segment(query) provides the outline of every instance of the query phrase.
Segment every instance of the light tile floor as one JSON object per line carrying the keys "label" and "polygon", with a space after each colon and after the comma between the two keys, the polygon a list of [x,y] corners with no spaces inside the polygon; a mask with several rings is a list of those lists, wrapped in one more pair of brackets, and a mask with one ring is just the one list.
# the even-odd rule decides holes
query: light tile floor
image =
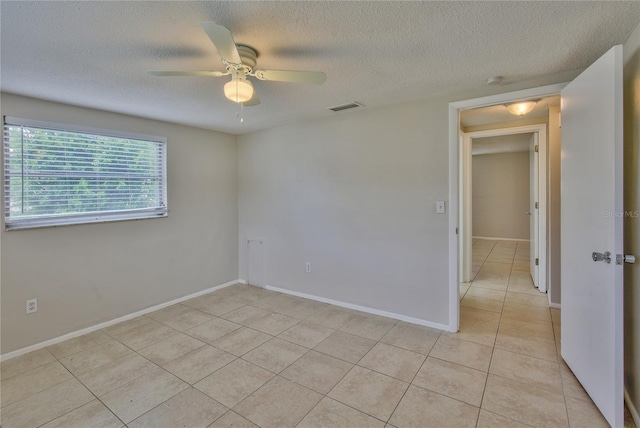
{"label": "light tile floor", "polygon": [[478,240],[474,242],[474,282],[460,285],[461,307],[461,332],[452,334],[240,284],[1,363],[1,423],[4,428],[26,427],[102,428],[223,427],[497,427],[508,426],[591,427],[608,426],[559,355],[560,312],[548,308],[546,297],[534,288],[528,273],[529,250],[524,243]]}

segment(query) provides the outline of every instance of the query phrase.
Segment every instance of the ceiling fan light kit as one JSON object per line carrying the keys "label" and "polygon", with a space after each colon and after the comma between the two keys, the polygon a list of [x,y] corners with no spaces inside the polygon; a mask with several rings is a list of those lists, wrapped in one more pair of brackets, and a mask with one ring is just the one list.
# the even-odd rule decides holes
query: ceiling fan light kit
{"label": "ceiling fan light kit", "polygon": [[231,80],[224,85],[224,95],[228,100],[248,106],[260,105],[260,100],[251,82],[246,78],[250,76],[260,80],[269,81],[322,84],[326,79],[325,73],[314,71],[265,70],[255,70],[258,55],[255,49],[243,44],[236,44],[230,31],[225,27],[212,22],[203,22],[202,27],[216,47],[227,72],[213,71],[152,71],[151,74],[158,76],[232,76]]}
{"label": "ceiling fan light kit", "polygon": [[533,110],[537,104],[537,100],[531,100],[515,103],[509,104],[506,106],[509,112],[514,115],[519,116],[523,116],[527,114]]}
{"label": "ceiling fan light kit", "polygon": [[224,91],[225,97],[231,101],[238,103],[243,103],[248,102],[252,98],[254,94],[254,90],[253,86],[250,81],[245,78],[237,76],[232,78],[232,80],[228,82],[224,85]]}

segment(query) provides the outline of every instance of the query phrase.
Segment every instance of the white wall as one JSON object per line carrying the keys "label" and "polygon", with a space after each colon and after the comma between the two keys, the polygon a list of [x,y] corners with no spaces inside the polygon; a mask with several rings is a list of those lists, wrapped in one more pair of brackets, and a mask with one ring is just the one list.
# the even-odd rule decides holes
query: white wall
{"label": "white wall", "polygon": [[[241,245],[247,237],[260,237],[265,239],[265,281],[269,285],[405,315],[442,324],[448,324],[448,280],[447,215],[435,214],[435,201],[448,199],[447,103],[429,101],[340,114],[333,117],[300,124],[280,127],[239,137],[239,196]],[[245,250],[240,246],[241,277],[245,277]],[[313,273],[305,273],[305,262],[312,262]]]}
{"label": "white wall", "polygon": [[[625,177],[624,181],[625,191],[625,211],[635,212],[640,209],[639,203],[640,199],[640,24],[634,31],[625,44],[623,49],[625,61],[624,74],[624,142],[625,146],[624,159]],[[625,386],[630,402],[630,406],[636,417],[636,424],[640,423],[637,417],[640,410],[640,262],[633,265],[625,264],[624,318],[625,360]],[[625,253],[640,256],[640,217],[626,217],[625,222]]]}
{"label": "white wall", "polygon": [[530,209],[530,177],[529,152],[523,152],[484,154],[474,155],[472,162],[472,173],[473,177],[472,188],[472,226],[473,236],[512,239],[530,239],[530,217],[523,214]]}
{"label": "white wall", "polygon": [[[236,279],[238,272],[237,150],[235,136],[227,134],[48,102],[2,93],[1,114],[40,120],[163,136],[168,138],[168,202],[169,214],[167,218],[0,232],[2,241],[1,274],[2,353],[6,353]],[[38,313],[25,316],[25,299],[38,298]]]}

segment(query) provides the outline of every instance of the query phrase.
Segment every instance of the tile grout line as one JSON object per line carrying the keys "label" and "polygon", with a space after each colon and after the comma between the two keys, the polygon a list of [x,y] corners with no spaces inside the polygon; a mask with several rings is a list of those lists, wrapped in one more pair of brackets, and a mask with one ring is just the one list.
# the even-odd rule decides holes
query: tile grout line
{"label": "tile grout line", "polygon": [[[275,373],[270,370],[266,369],[268,371],[274,374],[274,377],[269,380],[262,385],[250,394],[248,395],[239,402],[235,404],[232,408],[229,408],[229,411],[233,411],[233,409],[239,405],[256,392],[262,388],[273,379],[277,377],[279,377],[286,381],[288,381],[296,384],[313,392],[317,393],[323,397],[300,419],[297,424],[299,424],[317,405],[321,402],[324,397],[328,397],[328,393],[326,394],[319,393],[316,391],[312,389],[293,380],[290,380],[281,375],[286,369],[290,367],[303,357],[311,352],[316,347],[312,348],[307,348],[298,344],[289,341],[285,339],[280,338],[276,335],[277,336],[273,336],[270,338],[279,338],[279,339],[295,345],[303,347],[307,349],[306,352],[299,357],[293,361],[279,372]],[[258,347],[262,345],[263,344],[261,344],[243,354],[242,356],[236,357],[235,362],[237,359],[241,359],[246,362],[250,364],[254,364],[242,358],[245,355]],[[301,322],[305,321],[305,319],[303,319],[295,318],[299,321],[297,323],[289,327],[282,332],[278,333],[281,334],[285,332],[299,324]],[[312,313],[308,316],[312,317],[322,310],[325,307],[323,307]],[[344,361],[344,360],[316,351],[316,352],[341,360],[339,361]],[[337,382],[336,383],[336,384],[340,382],[351,370],[351,369]],[[334,331],[328,336],[338,331],[342,331],[339,329],[330,329]],[[321,324],[319,324],[308,321],[310,323],[322,326]],[[345,325],[349,323],[349,321],[348,321],[343,325],[342,324],[341,328],[345,326]],[[243,325],[243,326],[251,329],[252,328],[247,326],[249,325]],[[319,343],[321,343],[325,341],[328,337],[324,339]],[[270,313],[277,313],[279,312],[273,311]],[[239,415],[248,420],[250,420],[245,417],[241,415]],[[269,309],[261,308],[260,309],[267,310]],[[345,362],[352,364],[354,364],[346,361]],[[346,405],[347,404],[339,402],[342,404]],[[255,423],[255,420],[250,422]],[[289,316],[290,315],[282,314],[283,315]],[[229,334],[233,333],[234,332],[230,332]],[[320,345],[318,343],[316,346]],[[215,371],[217,371],[221,369],[221,368],[217,370]],[[244,306],[248,306],[250,305],[246,305]],[[355,367],[355,363],[353,366]],[[294,318],[296,317],[291,317]],[[255,330],[258,331],[260,330]],[[267,334],[269,333],[264,333]],[[215,345],[210,345],[213,346]],[[261,366],[256,366],[259,367]]]}
{"label": "tile grout line", "polygon": [[[123,420],[112,411],[94,392],[90,389],[62,363],[58,357],[54,356],[59,363],[84,387],[111,413],[125,426],[157,408],[158,407],[186,390],[192,388],[200,392],[203,392],[194,387],[194,385],[175,375],[167,370],[162,366],[152,361],[148,358],[119,340],[115,337],[108,333],[103,331],[103,333],[110,337],[113,340],[121,344],[134,353],[168,374],[178,379],[188,385],[188,387],[182,390],[158,404],[141,415],[140,415],[130,422],[125,424]],[[158,340],[140,349],[141,350],[158,343],[169,338],[178,334],[178,333],[182,333],[197,340],[200,340],[183,332],[181,332],[175,329],[171,329],[177,332],[168,336]],[[130,384],[144,375],[140,375],[122,385],[117,387],[112,390],[105,392],[105,394],[114,391],[119,388],[123,387]],[[202,341],[203,345],[198,348],[191,351],[187,353],[187,354],[203,347],[207,345],[214,346],[206,342]],[[86,351],[82,350],[65,356],[64,358]],[[65,415],[70,412],[78,409],[76,408],[57,417],[51,420],[54,420]],[[242,358],[234,356],[236,358],[218,369],[219,370],[237,359]],[[157,321],[149,317],[148,318],[165,326],[171,328],[161,321]],[[93,371],[110,363],[106,363],[93,369]],[[183,305],[197,311],[202,312],[195,308],[192,308],[186,305]],[[217,318],[224,319],[212,314],[208,314]],[[129,356],[125,356],[114,360],[115,361]],[[210,398],[217,402],[218,401],[207,395]],[[221,403],[219,403],[226,408],[228,408]],[[225,312],[225,314],[234,311]],[[141,317],[146,317],[146,314]],[[174,317],[167,320],[174,319]],[[179,357],[171,361],[175,360],[181,357]],[[50,420],[45,423],[51,422]],[[222,350],[220,351],[227,352]],[[87,350],[91,348],[85,349]]]}
{"label": "tile grout line", "polygon": [[[406,395],[409,389],[412,385],[419,387],[413,383],[418,374],[423,367],[429,357],[429,355],[435,345],[435,341],[434,344],[427,355],[424,360],[421,364],[419,368],[414,375],[412,379],[403,393],[402,396],[394,408],[386,422],[390,421],[402,401]],[[436,393],[438,392],[432,391],[430,391]],[[449,397],[447,398],[451,398],[453,397]]]}
{"label": "tile grout line", "polygon": [[[176,376],[169,372],[163,367],[150,360],[146,357],[122,342],[117,338],[106,332],[102,332],[109,337],[109,339],[121,344],[122,345],[127,349],[128,349],[135,355],[139,356],[148,361],[156,367],[161,369],[172,376]],[[112,413],[108,406],[106,406],[102,400],[81,381],[80,380],[77,376],[70,372],[70,370],[65,366],[62,363],[59,358],[54,355],[52,355],[55,361],[62,365],[66,371],[84,387],[101,403]],[[168,338],[162,338],[164,339],[159,339],[141,349],[145,349],[149,346],[153,346],[155,344],[167,339]],[[64,359],[65,358],[85,351],[85,349],[83,349],[68,355],[65,355]],[[173,334],[168,337],[171,337],[179,333],[182,333],[186,335],[186,336],[193,337],[185,333],[173,329],[172,330],[177,332]],[[153,321],[166,326],[166,324],[165,323],[161,321],[157,321],[149,317],[146,318],[153,320],[151,321]],[[137,379],[142,376],[139,376],[132,380],[131,380],[123,385],[124,386],[129,384]],[[305,355],[311,350],[307,348],[307,350],[303,355],[299,357],[296,361],[300,358]],[[205,342],[204,341],[202,346],[208,345],[211,346],[214,346],[209,343]],[[193,388],[193,385],[188,382],[185,382],[186,385],[189,385],[190,388]],[[109,363],[105,363],[105,364],[99,366],[92,369],[93,370],[97,369]],[[243,356],[239,356],[239,357],[234,355],[234,361],[242,357]],[[222,317],[211,314],[212,315],[217,318],[224,319]],[[276,336],[266,333],[272,338],[268,340],[270,340]],[[302,320],[298,319],[297,323],[294,325],[297,325]],[[114,415],[120,421],[123,423],[121,419],[115,415]],[[248,351],[247,352],[247,353],[254,349],[255,349],[255,347]],[[41,365],[41,366],[52,362],[54,361],[49,362]],[[155,408],[158,406],[162,404],[162,403],[161,403],[154,407],[155,410]],[[390,331],[393,326],[395,326],[395,322],[392,327],[388,330]],[[163,403],[170,399],[174,397],[171,397],[166,400]],[[22,373],[17,373],[16,376],[20,375]],[[189,308],[191,309],[198,310],[198,309],[193,308]],[[48,353],[51,354],[51,352],[47,350]],[[221,350],[225,353],[227,351]],[[128,356],[125,356],[121,358],[125,358]],[[185,380],[179,379],[183,382]],[[290,364],[290,365],[294,363],[295,363],[295,361]],[[171,319],[176,318],[174,317],[172,318],[168,318]],[[231,332],[227,334],[231,334],[233,332]],[[242,354],[246,356],[246,353]],[[117,359],[113,361],[117,361],[119,359]],[[30,370],[28,370],[24,372],[28,372]],[[279,373],[275,374],[279,376]],[[57,417],[64,416],[62,415],[61,415]],[[150,411],[153,410],[153,409],[148,410]],[[247,306],[249,305],[245,305],[243,306]],[[86,349],[90,349],[90,347]],[[222,367],[218,369],[218,370],[222,368]],[[114,390],[116,389],[118,388],[114,388]],[[201,347],[197,348],[200,349]],[[64,413],[67,414],[68,412]],[[294,326],[289,327],[290,328]],[[225,314],[220,314],[223,315]],[[251,327],[246,327],[249,328]],[[146,411],[145,414],[147,413]],[[47,423],[50,421],[46,422]]]}
{"label": "tile grout line", "polygon": [[[405,397],[409,389],[412,385],[418,388],[430,391],[437,394],[454,400],[462,403],[469,404],[465,402],[441,393],[431,390],[427,388],[423,388],[413,383],[415,380],[418,374],[428,359],[436,344],[438,339],[443,336],[441,332],[439,332],[433,346],[431,347],[426,355],[418,352],[418,354],[424,357],[424,359],[416,372],[413,376],[411,381],[407,382],[403,380],[378,371],[367,368],[359,365],[368,353],[376,346],[381,343],[396,348],[410,352],[414,352],[414,351],[390,344],[382,342],[387,335],[400,323],[394,320],[394,321],[390,328],[383,334],[381,338],[377,339],[373,345],[356,363],[348,362],[348,363],[353,365],[334,385],[326,394],[318,393],[318,392],[295,381],[290,380],[285,378],[281,375],[286,369],[290,367],[302,358],[310,353],[311,349],[324,355],[328,355],[329,357],[344,361],[340,358],[315,350],[315,348],[308,348],[305,346],[303,347],[307,350],[303,354],[290,363],[282,370],[277,373],[271,372],[275,376],[272,378],[278,377],[294,383],[317,393],[321,396],[320,400],[303,416],[298,423],[308,416],[308,414],[312,412],[325,397],[330,399],[335,400],[328,395],[353,369],[356,366],[378,373],[383,376],[389,377],[405,383],[407,383],[407,387],[404,391],[400,399],[391,412],[389,418],[385,421],[382,420],[361,410],[355,408],[345,403],[343,403],[339,400],[336,401],[344,405],[357,411],[367,415],[379,421],[387,423],[395,413],[399,405]],[[192,384],[183,380],[178,376],[174,375],[162,366],[159,365],[150,360],[140,353],[121,342],[116,338],[107,333],[105,333],[110,339],[115,341],[131,351],[134,354],[140,356],[151,363],[156,367],[160,368],[170,375],[180,379],[180,381],[184,382],[188,387],[169,398],[151,409],[148,410],[144,413],[133,420],[135,420],[152,411],[172,398],[190,388],[194,389],[199,391],[194,385],[202,379],[197,381]],[[222,320],[236,324],[240,326],[239,328],[243,327],[268,335],[270,338],[266,341],[268,341],[274,338],[278,338],[281,340],[300,346],[298,344],[271,334],[262,332],[261,331],[243,324],[233,322],[222,317],[238,309],[250,306],[269,311],[272,313],[279,313],[286,316],[291,316],[274,310],[262,308],[255,306],[251,303],[244,303],[243,306],[239,307],[220,315],[214,315],[200,310],[196,308],[192,308],[186,305],[183,305],[188,307],[193,310],[204,313],[210,315],[214,317],[213,319],[218,319]],[[487,379],[490,373],[491,367],[493,360],[494,352],[496,348],[496,344],[497,336],[498,332],[503,320],[502,317],[506,300],[508,289],[509,284],[511,280],[511,276],[513,273],[513,266],[515,258],[515,254],[517,253],[517,247],[512,258],[511,267],[509,274],[507,288],[503,300],[503,307],[500,312],[500,316],[498,322],[498,330],[496,333],[496,338],[494,338],[491,354],[489,361],[489,366],[486,373]],[[70,372],[70,370],[63,364],[59,358],[54,355],[52,355],[55,361],[62,365],[65,369],[67,371],[84,387],[110,412],[121,422],[123,421],[109,409],[96,394],[84,385],[76,375]],[[140,349],[140,351],[159,342],[167,339],[179,333],[181,333],[189,337],[193,337],[195,339],[200,340],[182,331],[172,328],[163,322],[166,321],[176,318],[176,317],[169,318],[163,321],[157,321],[153,318],[147,317],[153,321],[168,327],[169,328],[176,332],[168,337],[164,337]],[[298,321],[294,324],[278,334],[281,334],[301,323],[306,321],[314,324],[323,325],[311,322],[313,321],[307,321],[308,318],[321,311],[322,309],[313,312],[307,316],[303,318],[299,317],[291,317]],[[263,344],[261,344],[239,356],[233,355],[233,360],[223,366],[218,368],[213,372],[206,376],[205,378],[210,375],[217,371],[222,369],[228,365],[239,359],[246,361],[242,357]],[[329,336],[321,341],[317,346],[333,334],[338,331],[347,334],[354,334],[349,332],[341,330],[351,321],[349,321],[342,325],[339,329],[335,329],[331,328],[332,332]],[[224,350],[216,347],[210,343],[202,340],[203,345],[197,349],[189,351],[186,355],[197,350],[207,345],[219,350],[222,352],[228,352]],[[482,403],[486,389],[487,381],[485,381],[483,392],[478,412],[478,416],[476,419],[476,425],[479,420],[480,410],[482,410]],[[566,401],[567,395],[564,394],[564,387],[565,383],[561,376],[561,380],[563,387],[563,396],[565,403],[565,409],[567,413],[567,421],[568,419],[568,409],[566,405]],[[515,380],[503,377],[498,375],[493,375],[495,376],[510,380],[524,385],[528,385],[528,384]],[[246,397],[240,402],[236,404],[236,406],[245,400],[258,390],[263,387],[266,383],[250,394]],[[215,423],[215,421],[222,417],[231,411],[233,411],[233,408],[228,408],[228,410],[211,423]],[[553,330],[554,338],[554,345],[556,348],[556,357],[558,351],[555,340],[556,334],[555,330]],[[86,350],[81,350],[64,357],[63,358],[80,353]],[[77,409],[77,408],[56,417],[54,420],[71,412]],[[238,329],[221,336],[221,338],[229,335],[238,330]],[[463,341],[477,344],[477,342],[469,341],[462,339],[458,339]],[[19,376],[19,375],[27,372],[34,369],[33,368],[26,371],[13,376]],[[106,363],[91,370],[96,369],[110,363]],[[128,385],[136,379],[128,381],[125,385]],[[51,360],[47,363],[37,366],[40,367],[47,364],[52,362]],[[488,256],[482,264],[483,266],[487,262]],[[217,402],[214,397],[209,397],[206,393],[205,395],[210,398]],[[555,324],[551,318],[552,329]],[[523,355],[517,352],[509,351],[506,352],[512,352],[516,354]],[[455,363],[451,363],[465,367],[466,366]],[[364,337],[357,334],[354,336],[360,337]],[[499,415],[509,419],[512,420],[512,419],[502,415]],[[495,248],[496,243],[495,242],[492,248]],[[268,296],[261,300],[267,299],[270,296]],[[88,403],[85,403],[80,406],[81,407]],[[51,352],[47,350],[48,353],[51,354]],[[255,302],[261,301],[259,299]],[[483,310],[486,312],[491,312],[489,311]],[[223,405],[226,409],[228,407]],[[475,310],[484,311],[479,309]],[[126,358],[126,356],[120,358]],[[137,380],[140,377],[136,377]],[[201,323],[197,325],[204,324]],[[49,423],[49,421],[44,423]],[[551,315],[551,312],[548,313]],[[171,361],[175,361],[176,359]],[[206,323],[207,321],[203,322]],[[432,330],[429,331],[433,332]],[[170,362],[166,363],[169,364]]]}
{"label": "tile grout line", "polygon": [[[400,349],[406,351],[416,353],[425,357],[425,359],[419,368],[421,368],[428,357],[428,353],[427,355],[422,354],[382,342],[382,339],[393,330],[393,329],[398,323],[396,322],[356,363],[352,363],[327,354],[322,354],[353,364],[353,367],[342,376],[327,393],[322,396],[328,398],[359,412],[384,423],[386,425],[391,418],[397,407],[408,390],[420,369],[419,369],[413,377],[412,381],[408,382],[370,368],[358,365],[362,360],[376,345],[381,343],[385,345]],[[357,367],[374,372],[376,373],[407,384],[407,388],[389,416],[388,420],[383,420],[360,409],[358,409],[348,404],[329,396],[330,392],[356,367]],[[322,399],[304,416],[306,417],[322,400]],[[303,417],[298,424],[305,418]]]}
{"label": "tile grout line", "polygon": [[[506,300],[506,290],[505,295],[500,313],[500,317],[498,321],[498,326],[496,332],[496,336],[494,340],[493,346],[491,348],[491,355],[489,359],[489,366],[487,367],[487,371],[486,376],[479,407],[478,414],[476,421],[476,427],[478,424],[480,419],[480,415],[485,396],[487,385],[489,381],[489,374],[491,370],[491,366],[493,362],[493,357],[495,349],[495,343],[497,340],[497,335],[500,328],[500,324],[502,316],[502,310],[504,307],[504,300]],[[507,282],[507,289],[510,278],[510,273]],[[485,260],[481,266],[480,271],[486,262]],[[489,255],[493,250],[495,248],[495,244],[494,244]]]}
{"label": "tile grout line", "polygon": [[[146,412],[131,421],[126,423],[105,403],[83,383],[78,379],[83,385],[88,390],[113,414],[127,427],[131,423],[148,412]],[[120,343],[128,348],[140,357],[146,360],[158,368],[179,379],[184,382],[184,381],[176,376],[169,372],[161,366],[150,360],[145,356],[121,342]],[[143,374],[132,379],[124,384],[104,393],[105,395],[118,389],[125,386],[129,385],[145,375]],[[185,390],[181,390],[181,391],[168,398],[168,399],[160,403],[148,411],[150,411],[154,409],[170,399],[174,397]],[[126,358],[126,356],[125,356],[121,358]],[[185,383],[189,385],[186,381]],[[172,335],[168,337],[172,337]],[[99,366],[101,367],[105,365]]]}
{"label": "tile grout line", "polygon": [[[54,359],[54,360],[17,374],[6,379],[8,379],[20,375],[52,363],[56,362],[68,372],[72,377],[72,379],[57,383],[37,392],[23,398],[24,399],[29,397],[49,390],[61,384],[75,379],[84,388],[112,414],[124,425],[126,425],[118,416],[113,413],[109,407],[105,405],[101,399],[90,389],[73,373],[70,370],[62,361],[62,359],[75,355],[90,349],[91,347],[66,355],[60,358],[55,355],[45,347],[46,352],[50,354]],[[94,400],[90,400],[52,419],[45,422],[39,426],[45,425],[78,409]],[[109,334],[102,332],[124,346],[134,352],[132,349],[113,338]],[[23,399],[16,401],[16,403],[22,400]]]}
{"label": "tile grout line", "polygon": [[[384,376],[387,376],[393,379],[400,380],[378,372],[374,370],[369,369],[365,367],[359,366],[359,364],[366,355],[398,324],[398,321],[396,320],[386,333],[365,353],[343,377],[334,386],[327,395],[356,367],[364,368],[364,369],[373,371]],[[386,421],[379,418],[361,410],[355,408],[347,404],[333,398],[329,397],[340,403],[348,406],[375,419],[382,421],[386,425],[393,414],[395,408],[390,414]],[[404,398],[404,392],[403,395]]]}
{"label": "tile grout line", "polygon": [[[130,348],[128,349],[130,349],[135,353],[157,367],[161,369],[170,375],[177,378],[178,379],[188,385],[188,387],[182,390],[153,407],[137,417],[133,420],[126,424],[124,425],[127,426],[129,424],[142,417],[146,414],[152,411],[173,398],[186,390],[191,388],[205,395],[209,398],[213,400],[218,403],[224,407],[228,409],[228,410],[213,421],[210,423],[213,423],[220,418],[233,409],[229,408],[223,404],[201,391],[193,385],[201,380],[221,369],[225,367],[238,359],[241,359],[241,356],[236,356],[233,354],[229,354],[234,356],[234,359],[203,378],[199,380],[193,384],[191,384],[178,376],[177,376],[170,372],[162,366],[150,360],[145,356],[134,350]],[[217,348],[211,344],[209,343],[196,338],[183,332],[178,331],[178,333],[182,333],[192,338],[200,341],[204,343],[202,346],[187,353],[186,355],[196,350],[208,345],[213,347],[223,352],[228,352],[219,348]],[[142,376],[139,376],[123,385],[113,389],[112,391],[130,384],[134,381],[140,378]],[[159,340],[147,346],[151,346],[169,338],[175,335],[175,334]],[[227,321],[229,320],[227,320],[218,315],[208,314],[216,318],[221,319]],[[198,310],[200,309],[190,307],[191,309],[205,313],[207,313],[203,311]],[[230,311],[226,312],[220,315],[224,315],[240,308],[237,308]],[[176,360],[182,357],[179,357],[167,363],[168,364],[171,362]],[[158,322],[166,326],[167,325],[160,321],[156,321]],[[271,338],[275,337],[267,333],[261,332],[262,333],[267,334],[272,337]],[[249,304],[244,304],[246,305],[240,306],[242,307],[249,306]],[[234,333],[232,332],[234,331],[230,332],[226,335],[220,337],[228,336],[227,335],[232,333]],[[252,351],[252,350],[256,348],[252,348],[251,350],[247,351],[247,353]],[[111,411],[106,404],[102,403],[109,409]],[[112,338],[116,341],[118,339]],[[118,420],[122,421],[119,417]],[[145,347],[140,350],[147,348]],[[190,306],[185,305],[185,306],[189,307]],[[257,347],[262,345],[258,345]],[[146,316],[146,313],[145,315],[142,316]],[[126,346],[125,344],[122,345]],[[245,354],[242,355],[246,355],[246,352]],[[234,330],[235,331],[239,329]]]}
{"label": "tile grout line", "polygon": [[[79,383],[99,402],[121,423],[126,426],[123,420],[117,415],[89,388],[73,373],[54,355],[58,363],[67,370],[68,373]],[[94,400],[91,400],[79,406],[40,425],[41,426],[51,422],[72,412],[89,403]],[[78,353],[74,353],[73,356]],[[66,358],[66,356],[62,358]]]}
{"label": "tile grout line", "polygon": [[[563,386],[563,391],[562,395],[568,424],[569,422],[568,408],[566,404],[566,397],[564,393],[564,382],[560,375],[560,379]],[[515,259],[515,253],[517,253],[517,246],[511,264],[511,268],[509,272],[509,278],[506,292],[505,293],[505,304],[506,302],[506,294],[508,291],[512,273],[513,273],[513,266]],[[493,354],[496,348],[494,343],[490,364],[487,374],[487,384],[488,382],[488,377],[490,373],[493,362]],[[510,381],[514,381],[520,384],[527,386],[531,386],[529,384],[494,374],[493,375]],[[498,326],[498,333],[502,322],[502,317],[503,311],[501,311]],[[549,307],[549,313],[551,320],[552,326],[553,328],[553,318],[551,318],[551,312]],[[560,365],[557,359],[557,354],[558,350],[556,348],[556,364]],[[484,394],[486,390],[486,382],[485,387],[483,391],[483,397],[482,401],[484,401]],[[555,336],[555,330],[554,333],[554,347],[556,347]],[[497,414],[503,417],[513,420],[513,419],[503,415]],[[517,352],[506,351],[521,355],[525,355]],[[545,388],[539,388],[547,391],[554,392]],[[549,361],[547,360],[540,359],[543,361]],[[496,340],[497,342],[497,335]],[[504,304],[503,307],[504,310]]]}
{"label": "tile grout line", "polygon": [[[491,367],[493,364],[493,357],[496,347],[497,337],[502,321],[502,317],[504,308],[504,304],[506,304],[506,299],[513,269],[513,265],[515,260],[515,255],[517,252],[517,245],[514,251],[514,255],[511,262],[511,267],[509,271],[509,277],[507,283],[507,288],[505,291],[505,295],[502,309],[500,312],[500,316],[498,324],[498,331],[496,334],[496,339],[494,340],[494,344],[492,348],[491,355],[490,364],[487,373],[487,379],[484,387],[482,396],[480,409],[482,409],[482,403],[484,400],[484,396],[486,391],[486,387],[488,382],[489,374],[491,374]],[[493,375],[504,379],[513,380],[495,374]],[[528,385],[522,382],[516,381],[521,384]],[[568,414],[567,416],[567,422],[568,420]],[[491,252],[494,250],[492,248]],[[483,268],[481,267],[479,271]],[[566,410],[566,403],[565,408]],[[479,422],[479,415],[478,420]]]}
{"label": "tile grout line", "polygon": [[[329,397],[329,393],[334,389],[336,385],[340,383],[353,369],[353,368],[357,366],[357,363],[352,363],[348,361],[341,359],[337,357],[322,353],[322,352],[315,350],[315,347],[309,349],[309,351],[304,355],[308,354],[312,350],[326,356],[334,358],[348,363],[353,365],[332,387],[327,393],[323,394],[319,393],[322,397],[296,424],[297,427],[317,406],[322,402],[324,398],[328,398],[362,413],[381,421],[381,420],[367,413],[360,410],[356,409],[349,405],[333,398]],[[311,390],[317,393],[318,392],[306,386],[299,383],[294,380],[290,380],[281,376],[286,380],[290,381],[298,385]],[[292,362],[287,368],[283,369],[280,373],[284,372],[288,368],[296,362]],[[350,320],[340,327],[342,328],[348,324],[352,320]],[[325,341],[328,337],[319,342],[316,346]],[[334,329],[334,333],[340,331],[340,329]],[[358,362],[365,357],[363,356]],[[300,357],[297,361],[303,357]],[[280,374],[276,375],[280,377]],[[389,331],[391,331],[392,327]],[[388,332],[384,335],[388,334]]]}
{"label": "tile grout line", "polygon": [[[568,424],[571,427],[569,412],[567,402],[567,397],[565,389],[565,381],[562,375],[562,370],[561,366],[564,362],[560,354],[560,349],[556,349],[556,354],[558,361],[558,367],[560,380],[562,387],[562,394],[565,407],[566,416]],[[551,314],[551,308],[549,308],[549,311],[552,322],[552,327],[554,338],[554,345],[555,343],[557,348],[556,335],[555,328],[553,328],[553,318]]]}

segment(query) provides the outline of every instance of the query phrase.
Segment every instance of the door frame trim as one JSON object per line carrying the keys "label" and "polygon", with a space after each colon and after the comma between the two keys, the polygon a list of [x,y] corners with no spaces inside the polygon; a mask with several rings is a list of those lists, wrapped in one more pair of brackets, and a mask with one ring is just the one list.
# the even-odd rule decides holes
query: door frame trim
{"label": "door frame trim", "polygon": [[459,246],[457,230],[459,226],[459,184],[460,158],[459,154],[462,150],[460,139],[459,112],[465,110],[498,104],[514,102],[521,100],[558,94],[569,82],[555,84],[527,89],[453,102],[449,103],[449,235],[449,331],[459,331],[459,305],[458,258]]}

